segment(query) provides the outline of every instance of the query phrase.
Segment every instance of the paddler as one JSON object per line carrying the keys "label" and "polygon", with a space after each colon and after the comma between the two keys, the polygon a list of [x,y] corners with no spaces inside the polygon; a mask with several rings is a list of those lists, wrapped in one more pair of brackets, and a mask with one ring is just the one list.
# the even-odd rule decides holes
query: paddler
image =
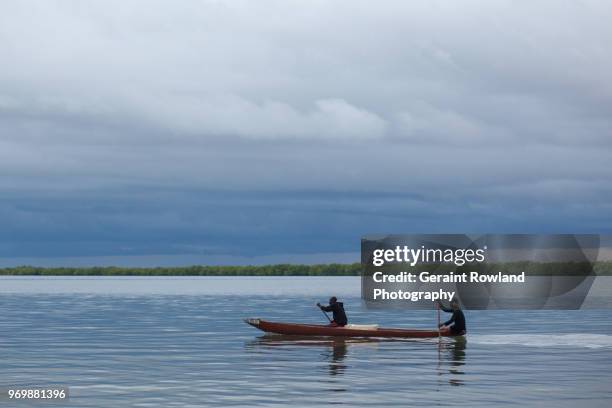
{"label": "paddler", "polygon": [[466,326],[465,317],[460,307],[459,301],[455,297],[450,303],[450,308],[445,307],[439,299],[438,304],[441,310],[448,313],[452,313],[451,318],[447,321],[439,325],[442,332],[443,331],[448,330],[451,335],[458,336],[466,334]]}
{"label": "paddler", "polygon": [[333,319],[330,323],[330,326],[339,327],[345,326],[347,323],[347,317],[342,302],[338,302],[336,297],[334,296],[329,299],[329,306],[324,306],[319,303],[316,304],[322,311],[327,312],[333,312]]}

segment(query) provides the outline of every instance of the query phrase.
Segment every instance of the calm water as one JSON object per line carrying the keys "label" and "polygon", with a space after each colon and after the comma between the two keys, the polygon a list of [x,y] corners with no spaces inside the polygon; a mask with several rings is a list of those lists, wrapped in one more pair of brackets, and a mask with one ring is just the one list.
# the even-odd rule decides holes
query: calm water
{"label": "calm water", "polygon": [[[0,389],[13,385],[69,385],[71,395],[70,406],[86,407],[209,406],[318,406],[337,403],[351,407],[442,405],[487,406],[494,404],[569,407],[612,406],[612,321],[607,310],[586,310],[565,312],[467,311],[469,336],[466,342],[446,341],[338,341],[288,340],[262,333],[240,321],[245,317],[262,317],[287,321],[322,322],[323,316],[312,304],[324,300],[331,292],[342,294],[351,319],[356,323],[377,323],[391,326],[432,327],[435,323],[434,312],[369,311],[361,306],[358,278],[295,278],[103,279],[12,279],[2,278],[0,284]],[[29,406],[24,403],[15,404],[0,399],[5,406]]]}

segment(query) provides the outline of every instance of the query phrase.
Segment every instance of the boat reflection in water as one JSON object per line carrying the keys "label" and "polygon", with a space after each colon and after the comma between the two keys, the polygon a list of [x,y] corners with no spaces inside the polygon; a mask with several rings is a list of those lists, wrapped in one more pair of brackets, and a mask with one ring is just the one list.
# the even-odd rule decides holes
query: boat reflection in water
{"label": "boat reflection in water", "polygon": [[331,340],[331,351],[327,353],[329,361],[329,375],[334,376],[339,374],[343,374],[347,366],[343,362],[346,356],[348,351],[348,346],[345,340]]}
{"label": "boat reflection in water", "polygon": [[272,334],[261,336],[250,342],[246,343],[246,348],[269,347],[297,347],[324,348],[323,352],[319,354],[323,360],[328,362],[328,375],[334,376],[343,374],[347,366],[344,361],[348,352],[349,345],[356,344],[374,343],[370,340],[366,339],[354,339],[302,336],[278,335]]}
{"label": "boat reflection in water", "polygon": [[[400,339],[378,338],[345,338],[297,336],[269,334],[257,338],[245,344],[246,348],[265,352],[280,347],[290,349],[300,348],[323,349],[321,353],[309,353],[310,357],[319,356],[325,364],[327,373],[332,377],[344,374],[350,366],[351,358],[347,363],[347,357],[350,347],[352,356],[363,362],[368,360],[376,365],[380,358],[386,358],[392,354],[396,355],[401,350],[402,357],[398,356],[406,367],[415,367],[424,353],[435,360],[437,354],[438,375],[449,377],[448,382],[452,385],[464,385],[463,379],[459,377],[465,373],[462,368],[465,364],[466,350],[466,342],[465,337],[433,339]],[[374,349],[374,354],[363,349]]]}
{"label": "boat reflection in water", "polygon": [[449,375],[448,384],[456,386],[465,385],[465,381],[461,378],[465,373],[463,367],[465,364],[467,339],[464,337],[456,337],[458,338],[449,339],[445,341],[440,341],[438,348],[438,371],[440,376]]}

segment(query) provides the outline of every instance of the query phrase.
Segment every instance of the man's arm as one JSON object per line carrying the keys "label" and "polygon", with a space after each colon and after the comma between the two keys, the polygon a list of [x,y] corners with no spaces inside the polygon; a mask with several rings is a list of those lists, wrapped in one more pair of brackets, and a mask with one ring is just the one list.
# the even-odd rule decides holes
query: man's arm
{"label": "man's arm", "polygon": [[326,312],[332,312],[333,310],[334,309],[330,306],[324,306],[320,304],[317,304],[317,307],[318,305],[320,309]]}
{"label": "man's arm", "polygon": [[454,311],[451,317],[448,321],[444,323],[444,326],[448,326],[456,323],[456,319],[457,315]]}

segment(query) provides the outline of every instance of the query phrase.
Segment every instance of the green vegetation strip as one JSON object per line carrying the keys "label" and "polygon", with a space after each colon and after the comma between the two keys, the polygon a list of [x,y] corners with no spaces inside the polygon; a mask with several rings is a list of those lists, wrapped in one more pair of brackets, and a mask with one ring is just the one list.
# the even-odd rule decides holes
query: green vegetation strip
{"label": "green vegetation strip", "polygon": [[79,276],[356,276],[361,274],[361,266],[358,262],[353,264],[336,264],[304,265],[282,264],[254,266],[199,266],[177,267],[136,268],[126,267],[104,267],[70,268],[64,267],[48,268],[25,266],[0,269],[0,275],[43,275],[47,276],[56,275]]}

